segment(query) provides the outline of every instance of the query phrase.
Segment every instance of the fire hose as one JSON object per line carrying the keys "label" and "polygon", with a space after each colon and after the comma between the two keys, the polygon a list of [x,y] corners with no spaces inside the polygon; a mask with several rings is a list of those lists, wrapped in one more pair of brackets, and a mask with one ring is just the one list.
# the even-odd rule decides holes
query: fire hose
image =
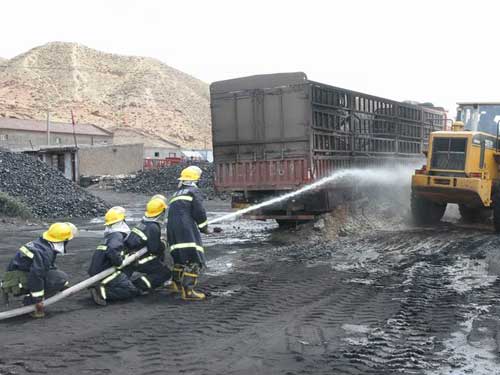
{"label": "fire hose", "polygon": [[[111,267],[60,292],[44,300],[44,306],[49,306],[63,299],[79,292],[92,286],[101,280],[109,276],[117,271],[117,267]],[[0,321],[14,317],[31,313],[35,311],[35,306],[34,304],[2,312],[0,312]],[[135,253],[125,258],[120,268],[127,266],[139,258],[147,252],[147,248],[143,248]],[[208,222],[210,224],[222,221],[228,216],[233,216],[233,214],[225,215],[215,218]]]}
{"label": "fire hose", "polygon": [[[48,306],[89,287],[117,271],[117,267],[111,267],[97,274],[58,293],[44,301],[44,306]],[[2,320],[18,316],[30,313],[35,311],[35,305],[30,305],[3,312],[0,312],[0,320]],[[120,268],[128,265],[139,258],[147,252],[147,248],[142,248],[140,250],[125,258]]]}
{"label": "fire hose", "polygon": [[[51,297],[47,298],[44,302],[44,306],[49,306],[63,299],[92,286],[103,279],[117,271],[117,267],[111,267],[58,293]],[[208,225],[231,219],[232,219],[266,205],[273,203],[277,200],[293,196],[297,193],[289,193],[282,197],[277,199],[276,198],[266,202],[234,212],[214,218],[208,221]],[[2,312],[0,312],[0,321],[10,318],[27,314],[35,311],[35,306],[34,304]],[[143,248],[135,253],[125,258],[120,268],[125,267],[139,258],[147,252],[147,248]]]}

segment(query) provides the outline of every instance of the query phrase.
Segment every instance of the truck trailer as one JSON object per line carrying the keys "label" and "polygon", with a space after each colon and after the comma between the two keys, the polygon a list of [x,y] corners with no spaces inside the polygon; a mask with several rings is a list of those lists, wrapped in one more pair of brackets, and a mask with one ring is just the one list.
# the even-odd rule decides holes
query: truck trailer
{"label": "truck trailer", "polygon": [[[290,191],[329,175],[338,169],[382,166],[388,163],[403,165],[423,162],[430,132],[444,129],[446,122],[445,110],[428,105],[418,105],[381,98],[309,80],[303,72],[251,76],[215,82],[210,85],[214,161],[216,169],[215,185],[218,190],[232,193],[232,208],[241,208]],[[346,189],[324,188],[311,194],[269,208],[251,215],[256,219],[275,219],[279,222],[284,222],[313,219],[315,215],[330,211],[341,201],[345,199]]]}

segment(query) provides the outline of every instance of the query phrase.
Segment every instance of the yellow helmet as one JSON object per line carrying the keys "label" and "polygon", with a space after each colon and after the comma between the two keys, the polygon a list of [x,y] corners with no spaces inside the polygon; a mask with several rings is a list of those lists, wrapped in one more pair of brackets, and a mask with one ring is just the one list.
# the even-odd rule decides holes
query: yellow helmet
{"label": "yellow helmet", "polygon": [[67,223],[58,222],[51,225],[48,230],[44,232],[42,237],[47,241],[56,243],[59,242],[70,241],[74,237],[73,226],[76,230],[76,228],[73,224]]}
{"label": "yellow helmet", "polygon": [[178,180],[183,181],[197,181],[201,178],[202,171],[199,167],[195,166],[190,166],[182,170],[180,178],[178,178]]}
{"label": "yellow helmet", "polygon": [[167,206],[165,202],[165,201],[160,198],[154,198],[154,197],[147,203],[145,215],[147,218],[155,217],[161,214],[166,210]]}
{"label": "yellow helmet", "polygon": [[125,220],[125,211],[124,207],[116,206],[111,208],[106,212],[105,217],[105,225],[108,226]]}

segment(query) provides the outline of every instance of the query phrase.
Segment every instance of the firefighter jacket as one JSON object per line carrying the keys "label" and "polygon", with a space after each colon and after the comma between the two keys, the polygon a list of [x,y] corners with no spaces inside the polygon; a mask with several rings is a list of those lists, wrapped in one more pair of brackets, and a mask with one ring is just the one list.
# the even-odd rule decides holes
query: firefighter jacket
{"label": "firefighter jacket", "polygon": [[42,300],[45,294],[45,281],[48,271],[56,268],[55,263],[57,253],[49,242],[41,237],[24,245],[18,250],[8,266],[7,271],[22,271],[28,273],[28,284],[27,286],[35,302]]}
{"label": "firefighter jacket", "polygon": [[124,243],[125,243],[126,234],[121,232],[113,232],[105,234],[104,241],[98,246],[93,255],[90,266],[87,273],[91,276],[95,275],[113,266],[117,267],[121,265],[123,260],[125,247]]}
{"label": "firefighter jacket", "polygon": [[161,238],[161,224],[155,221],[149,220],[143,218],[139,224],[131,230],[131,232],[126,240],[126,247],[129,252],[134,252],[146,246],[148,251],[142,258],[151,260],[158,257],[162,261],[164,257],[165,245]]}
{"label": "firefighter jacket", "polygon": [[208,224],[206,212],[203,206],[203,199],[201,193],[196,186],[182,186],[173,196],[170,200],[169,204],[167,230],[167,238],[174,261],[181,264],[194,263],[204,264],[205,260],[204,251],[200,234],[200,230],[204,232],[208,230]]}

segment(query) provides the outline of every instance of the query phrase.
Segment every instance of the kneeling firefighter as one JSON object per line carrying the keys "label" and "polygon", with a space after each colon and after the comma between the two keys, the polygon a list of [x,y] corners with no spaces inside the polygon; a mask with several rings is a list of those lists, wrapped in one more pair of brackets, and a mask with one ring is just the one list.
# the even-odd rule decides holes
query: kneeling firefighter
{"label": "kneeling firefighter", "polygon": [[[125,221],[125,209],[117,206],[109,209],[105,215],[105,224],[104,239],[94,252],[88,272],[91,277],[113,266],[119,268],[123,261],[125,256],[125,239],[131,231]],[[133,284],[125,273],[118,268],[114,273],[102,280],[97,286],[90,288],[91,297],[96,304],[104,306],[108,301],[129,299],[138,295],[139,291]]]}
{"label": "kneeling firefighter", "polygon": [[66,246],[68,242],[74,238],[78,231],[76,227],[70,223],[63,223],[59,222],[51,225],[39,238],[20,247],[7,267],[7,271],[2,282],[2,292],[5,302],[8,303],[10,295],[17,296],[26,295],[23,301],[24,305],[36,304],[36,309],[32,316],[36,318],[44,317],[44,308],[43,301],[46,296],[56,293],[66,288],[69,283],[67,274],[56,267],[55,262],[58,254],[63,255],[66,253]]}
{"label": "kneeling firefighter", "polygon": [[143,275],[133,281],[134,285],[143,292],[147,292],[162,285],[171,278],[171,273],[169,268],[162,263],[165,254],[166,244],[161,238],[161,226],[165,218],[165,212],[167,207],[165,198],[158,195],[152,198],[147,204],[144,216],[139,224],[133,228],[126,240],[125,244],[129,252],[135,252],[146,246],[148,251],[131,266],[126,268],[128,273],[137,272]]}
{"label": "kneeling firefighter", "polygon": [[183,300],[204,300],[205,294],[194,290],[201,270],[205,264],[205,257],[200,232],[208,233],[208,224],[206,212],[203,206],[203,198],[196,184],[202,173],[201,169],[195,166],[190,166],[183,170],[179,179],[179,188],[169,202],[167,229],[167,237],[170,247],[170,251],[174,261],[172,290],[180,292]]}

